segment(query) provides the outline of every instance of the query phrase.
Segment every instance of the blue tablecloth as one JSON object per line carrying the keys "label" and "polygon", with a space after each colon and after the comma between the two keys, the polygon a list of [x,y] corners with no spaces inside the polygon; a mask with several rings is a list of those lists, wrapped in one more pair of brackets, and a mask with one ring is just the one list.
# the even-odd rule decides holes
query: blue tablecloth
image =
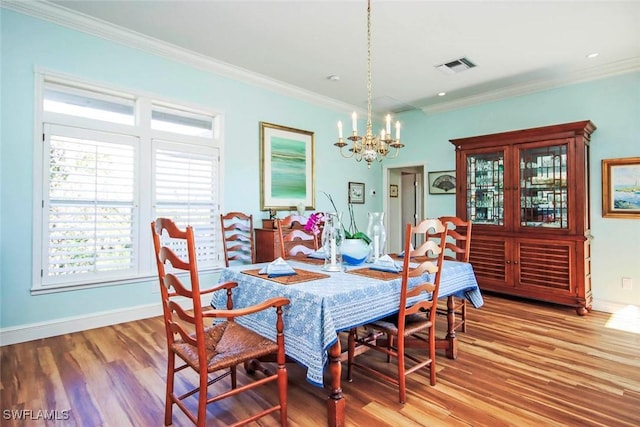
{"label": "blue tablecloth", "polygon": [[[398,308],[401,276],[396,279],[384,281],[345,272],[326,273],[330,277],[291,285],[283,285],[264,278],[243,274],[242,270],[260,268],[266,264],[229,267],[223,270],[219,282],[234,281],[240,285],[233,291],[234,308],[247,307],[274,296],[283,296],[290,299],[290,304],[283,309],[285,329],[285,343],[287,355],[307,367],[307,381],[319,386],[323,386],[323,371],[327,361],[327,349],[336,342],[338,333],[397,312]],[[477,308],[484,304],[471,264],[453,261],[445,261],[442,272],[439,299],[454,295],[468,300]],[[237,319],[238,323],[242,324],[268,338],[275,339],[275,309]],[[226,292],[215,292],[210,303],[215,307],[226,307]],[[292,261],[288,261],[293,268],[311,271],[320,271],[321,266]],[[348,268],[361,268],[366,266]]]}

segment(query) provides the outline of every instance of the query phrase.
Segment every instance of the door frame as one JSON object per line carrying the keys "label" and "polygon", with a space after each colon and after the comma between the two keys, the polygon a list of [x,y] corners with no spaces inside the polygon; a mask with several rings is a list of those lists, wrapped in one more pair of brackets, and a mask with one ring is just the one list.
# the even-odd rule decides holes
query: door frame
{"label": "door frame", "polygon": [[[421,176],[419,187],[417,194],[417,208],[416,213],[419,219],[423,218],[427,209],[426,202],[427,204],[426,189],[428,188],[427,175],[427,163],[406,163],[389,165],[383,164],[383,206],[384,212],[388,213],[385,217],[385,226],[387,234],[387,239],[386,250],[390,253],[396,253],[401,251],[402,234],[405,230],[401,221],[402,216],[399,208],[402,192],[400,178],[402,172],[414,173]],[[391,198],[389,194],[390,184],[399,185],[398,198]]]}

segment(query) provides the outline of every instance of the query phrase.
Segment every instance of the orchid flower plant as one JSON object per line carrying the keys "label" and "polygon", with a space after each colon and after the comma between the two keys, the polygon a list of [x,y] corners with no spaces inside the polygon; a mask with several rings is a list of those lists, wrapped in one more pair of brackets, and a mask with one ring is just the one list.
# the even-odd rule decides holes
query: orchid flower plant
{"label": "orchid flower plant", "polygon": [[[345,234],[345,239],[360,239],[369,244],[371,243],[371,239],[364,233],[359,231],[356,224],[354,216],[353,207],[351,203],[348,203],[348,208],[350,219],[349,227],[348,229],[342,226]],[[325,214],[320,212],[311,214],[305,226],[305,231],[312,232],[316,235],[320,233],[321,225],[325,219]],[[332,204],[335,212],[339,212],[330,194],[322,191]]]}

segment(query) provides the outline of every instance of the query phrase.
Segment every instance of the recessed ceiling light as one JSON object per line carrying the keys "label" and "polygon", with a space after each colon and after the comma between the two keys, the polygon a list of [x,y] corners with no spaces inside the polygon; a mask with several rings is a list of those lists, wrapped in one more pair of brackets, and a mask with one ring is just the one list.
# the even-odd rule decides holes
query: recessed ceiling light
{"label": "recessed ceiling light", "polygon": [[446,92],[439,92],[438,95],[440,97],[445,96],[446,94]]}
{"label": "recessed ceiling light", "polygon": [[338,75],[331,75],[327,76],[327,79],[331,81],[338,81],[340,80],[340,76]]}
{"label": "recessed ceiling light", "polygon": [[598,56],[600,54],[596,52],[592,53],[591,53],[587,55],[586,56],[587,59],[592,59]]}

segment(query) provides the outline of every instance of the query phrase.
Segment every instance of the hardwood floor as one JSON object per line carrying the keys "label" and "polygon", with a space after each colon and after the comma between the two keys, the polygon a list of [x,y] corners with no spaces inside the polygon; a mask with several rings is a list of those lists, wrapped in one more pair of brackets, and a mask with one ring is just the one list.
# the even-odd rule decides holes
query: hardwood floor
{"label": "hardwood floor", "polygon": [[[594,312],[581,318],[570,308],[485,295],[485,306],[478,310],[468,309],[468,333],[459,334],[459,357],[455,361],[438,356],[438,384],[432,388],[425,373],[413,373],[408,380],[408,402],[404,405],[397,403],[397,389],[355,371],[353,383],[342,383],[347,401],[347,425],[354,426],[623,426],[640,426],[640,334],[608,328],[609,314]],[[165,341],[162,321],[160,317],[55,337],[1,347],[1,426],[136,426],[162,426],[164,409]],[[302,367],[289,363],[289,426],[325,426],[327,390],[307,384]],[[210,425],[224,425],[267,399],[274,399],[276,394],[270,390],[266,393],[248,395],[232,405],[210,406]],[[173,426],[190,426],[188,419],[175,407]],[[278,425],[277,417],[263,419],[256,426]],[[372,363],[384,363],[378,354],[363,354]],[[46,414],[40,411],[49,411],[58,420],[45,422]],[[20,414],[28,420],[12,419]]]}

